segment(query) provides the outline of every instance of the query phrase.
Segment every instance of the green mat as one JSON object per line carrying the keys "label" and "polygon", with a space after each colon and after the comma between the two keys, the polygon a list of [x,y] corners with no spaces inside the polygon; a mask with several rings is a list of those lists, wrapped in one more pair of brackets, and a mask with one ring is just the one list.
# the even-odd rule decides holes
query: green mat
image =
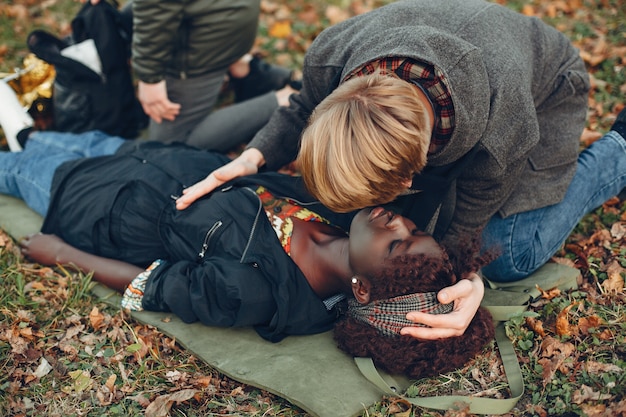
{"label": "green mat", "polygon": [[[367,407],[381,399],[382,391],[366,379],[357,367],[353,359],[339,350],[333,342],[331,332],[310,336],[291,336],[278,343],[271,343],[262,339],[251,329],[229,329],[208,327],[200,324],[185,324],[171,314],[147,312],[135,312],[131,315],[138,321],[154,326],[177,341],[192,353],[232,379],[261,388],[284,398],[313,416],[322,417],[349,417],[363,414]],[[490,284],[486,290],[483,305],[502,306],[502,314],[493,314],[497,320],[505,320],[510,312],[510,306],[522,305],[539,294],[534,284],[540,283],[543,289],[558,287],[565,289],[575,287],[578,270],[558,264],[548,264],[527,279],[513,284],[503,285]],[[26,207],[22,201],[0,194],[0,227],[16,238],[39,231],[42,221],[41,217]],[[120,294],[98,284],[94,289],[95,295],[114,305],[119,305]],[[408,379],[393,377],[393,383],[399,392],[403,392],[409,384]]]}

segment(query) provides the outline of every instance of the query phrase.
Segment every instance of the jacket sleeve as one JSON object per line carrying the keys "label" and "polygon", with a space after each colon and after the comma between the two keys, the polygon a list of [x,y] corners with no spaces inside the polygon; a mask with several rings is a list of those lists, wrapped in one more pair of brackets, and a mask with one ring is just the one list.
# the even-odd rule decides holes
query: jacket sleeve
{"label": "jacket sleeve", "polygon": [[164,79],[166,66],[172,58],[176,36],[183,17],[184,2],[168,0],[133,0],[133,20],[132,65],[135,73],[139,80],[148,83],[156,83]]}
{"label": "jacket sleeve", "polygon": [[234,260],[210,258],[201,263],[187,261],[165,262],[152,272],[147,282],[142,304],[144,309],[152,311],[169,311],[175,314],[183,321],[187,323],[199,321],[208,326],[230,327],[251,326],[270,322],[276,310],[271,288],[256,268],[249,264],[242,264]]}

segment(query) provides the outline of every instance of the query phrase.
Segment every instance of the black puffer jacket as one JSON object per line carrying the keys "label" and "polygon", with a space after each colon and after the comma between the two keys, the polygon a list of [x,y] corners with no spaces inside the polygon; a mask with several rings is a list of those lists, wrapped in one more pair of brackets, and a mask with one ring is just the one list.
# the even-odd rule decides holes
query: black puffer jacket
{"label": "black puffer jacket", "polygon": [[282,248],[254,190],[257,185],[264,185],[277,195],[290,197],[302,202],[346,231],[353,216],[333,214],[305,193],[300,179],[273,173],[267,173],[241,179],[198,201],[185,211],[177,211],[172,196],[179,195],[184,187],[194,183],[227,161],[226,157],[183,146],[167,146],[155,143],[129,142],[122,146],[116,155],[68,162],[57,170],[53,182],[51,203],[42,231],[56,234],[72,245],[91,253],[132,263],[144,268],[156,259],[165,259],[165,263],[153,272],[148,282],[143,303],[146,310],[173,312],[186,322],[200,321],[207,325],[224,326],[254,326],[264,338],[275,342],[290,334],[312,334],[330,329],[336,316],[336,311],[328,311],[312,290],[300,270]]}

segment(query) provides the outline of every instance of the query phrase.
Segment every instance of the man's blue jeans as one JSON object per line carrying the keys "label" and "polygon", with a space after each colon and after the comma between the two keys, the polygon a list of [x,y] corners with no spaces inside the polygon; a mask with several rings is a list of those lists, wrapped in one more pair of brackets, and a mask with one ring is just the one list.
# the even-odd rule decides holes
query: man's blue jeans
{"label": "man's blue jeans", "polygon": [[0,152],[0,194],[7,194],[24,200],[28,206],[43,216],[46,215],[50,201],[50,191],[53,175],[57,168],[64,162],[81,158],[108,155],[115,153],[125,139],[117,137],[112,137],[102,132],[94,131],[78,134],[51,132],[33,132],[30,136],[25,148],[22,152]]}
{"label": "man's blue jeans", "polygon": [[561,246],[584,215],[592,211],[626,187],[626,141],[617,133],[612,131],[580,153],[576,173],[563,200],[557,204],[503,218],[496,214],[490,221],[483,232],[483,248],[495,248],[502,254],[494,262],[483,268],[484,275],[492,281],[507,282],[519,280],[531,274],[548,261]]}

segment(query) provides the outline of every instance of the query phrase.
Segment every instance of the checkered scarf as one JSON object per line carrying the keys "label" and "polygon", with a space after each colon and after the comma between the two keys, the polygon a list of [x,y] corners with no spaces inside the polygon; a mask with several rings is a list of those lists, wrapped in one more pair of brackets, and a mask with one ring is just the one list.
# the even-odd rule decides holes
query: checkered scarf
{"label": "checkered scarf", "polygon": [[413,311],[418,311],[433,314],[443,314],[451,312],[453,308],[453,303],[446,304],[442,304],[438,301],[436,292],[429,292],[427,293],[417,293],[404,295],[383,300],[377,300],[364,305],[359,303],[353,298],[348,301],[348,315],[364,323],[371,325],[387,336],[394,336],[400,334],[400,329],[404,327],[420,325],[406,319],[406,313]]}

